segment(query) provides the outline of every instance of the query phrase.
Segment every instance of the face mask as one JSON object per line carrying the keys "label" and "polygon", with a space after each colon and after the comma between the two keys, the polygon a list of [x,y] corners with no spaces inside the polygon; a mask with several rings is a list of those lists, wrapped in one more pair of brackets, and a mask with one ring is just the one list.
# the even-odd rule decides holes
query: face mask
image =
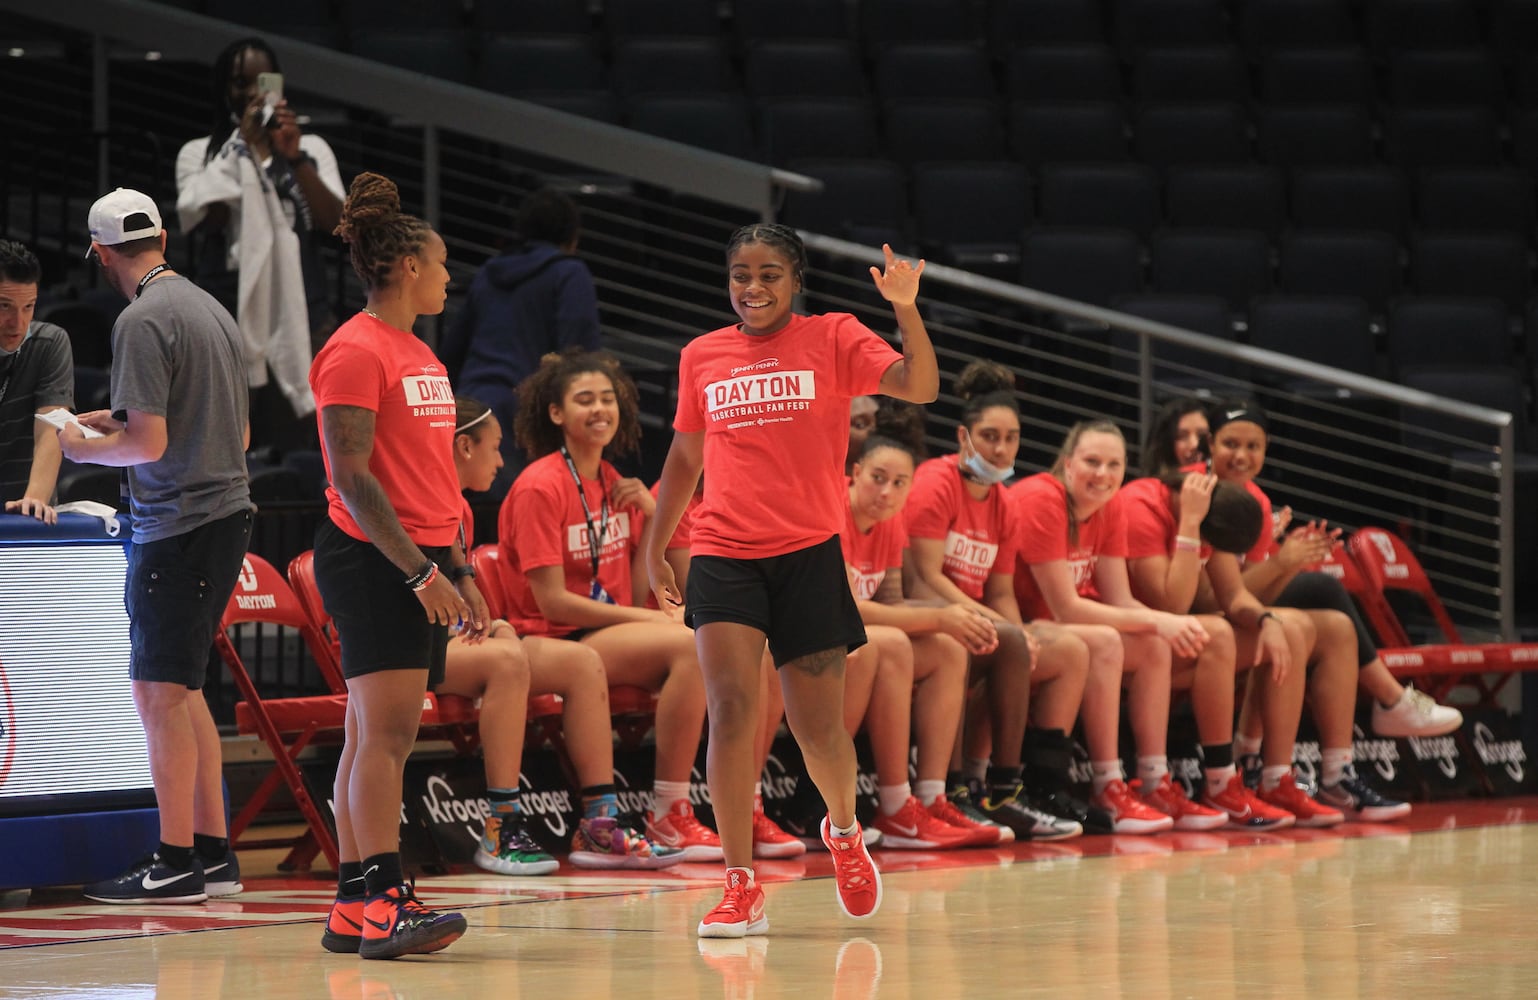
{"label": "face mask", "polygon": [[988,485],[1001,484],[1007,481],[1016,474],[1013,466],[1002,469],[989,464],[973,447],[969,456],[962,462],[962,466],[968,474],[978,481]]}

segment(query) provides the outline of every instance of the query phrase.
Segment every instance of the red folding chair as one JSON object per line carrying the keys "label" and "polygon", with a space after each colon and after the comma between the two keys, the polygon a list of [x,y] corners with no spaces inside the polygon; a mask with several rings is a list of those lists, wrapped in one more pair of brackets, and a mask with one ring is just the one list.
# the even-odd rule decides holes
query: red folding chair
{"label": "red folding chair", "polygon": [[[1426,676],[1434,678],[1428,692],[1440,702],[1453,687],[1466,686],[1475,690],[1480,706],[1493,707],[1498,694],[1516,672],[1538,669],[1538,643],[1466,643],[1415,555],[1401,538],[1379,527],[1365,527],[1353,533],[1348,547],[1369,588],[1378,593],[1374,614],[1399,647],[1380,651],[1385,663],[1397,676]],[[1390,590],[1414,595],[1426,609],[1441,633],[1442,643],[1411,645],[1407,631],[1386,596]]]}
{"label": "red folding chair", "polygon": [[[346,696],[337,694],[279,699],[263,699],[227,630],[241,623],[271,624],[297,630],[324,675],[336,670],[329,645],[315,627],[282,575],[258,555],[249,554],[222,618],[222,628],[215,638],[215,646],[244,700],[236,705],[236,725],[240,733],[257,735],[274,756],[274,767],[230,822],[231,845],[246,850],[286,845],[290,850],[279,869],[307,868],[317,853],[324,853],[334,869],[340,859],[335,841],[319,805],[310,794],[296,763],[300,754],[318,738],[341,740],[345,722]],[[287,787],[306,822],[307,831],[294,838],[249,839],[242,836],[281,785]]]}

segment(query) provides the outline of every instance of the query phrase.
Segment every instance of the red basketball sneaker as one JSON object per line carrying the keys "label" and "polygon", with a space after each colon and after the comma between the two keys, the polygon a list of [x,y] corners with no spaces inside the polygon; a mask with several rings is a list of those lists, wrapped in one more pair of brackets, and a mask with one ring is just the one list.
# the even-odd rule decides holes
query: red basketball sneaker
{"label": "red basketball sneaker", "polygon": [[725,889],[722,901],[703,917],[697,928],[698,936],[704,938],[740,938],[752,935],[762,935],[767,932],[769,924],[764,911],[764,894],[761,888],[751,880],[747,871],[740,868],[729,868],[727,872]]}
{"label": "red basketball sneaker", "polygon": [[822,840],[833,857],[837,895],[840,907],[851,918],[865,918],[874,915],[880,905],[882,897],[882,885],[880,875],[866,849],[860,828],[856,825],[853,833],[847,836],[833,836],[830,819],[825,816],[821,826]]}

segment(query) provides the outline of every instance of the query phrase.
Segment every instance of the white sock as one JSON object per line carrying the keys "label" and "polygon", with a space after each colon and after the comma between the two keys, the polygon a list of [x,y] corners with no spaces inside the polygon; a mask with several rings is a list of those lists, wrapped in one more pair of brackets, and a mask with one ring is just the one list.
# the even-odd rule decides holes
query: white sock
{"label": "white sock", "polygon": [[1112,781],[1122,780],[1123,776],[1122,762],[1118,759],[1107,761],[1091,761],[1093,794],[1099,796]]}
{"label": "white sock", "polygon": [[1323,749],[1321,753],[1322,767],[1322,783],[1326,786],[1332,786],[1337,784],[1342,780],[1345,771],[1353,762],[1354,752],[1351,747],[1345,748],[1331,748]]}
{"label": "white sock", "polygon": [[1233,754],[1237,760],[1247,755],[1257,755],[1261,753],[1263,741],[1263,737],[1252,737],[1236,732],[1233,742]]}
{"label": "white sock", "polygon": [[851,836],[860,828],[857,819],[852,825],[847,828],[841,828],[834,824],[829,814],[828,821],[831,835],[839,837],[846,837]]}
{"label": "white sock", "polygon": [[663,816],[670,812],[676,802],[683,801],[687,803],[689,799],[690,783],[686,781],[676,782],[658,780],[654,782],[653,797],[653,811],[655,816]]}
{"label": "white sock", "polygon": [[1291,765],[1265,766],[1262,771],[1262,790],[1271,791],[1278,787],[1282,778],[1289,774],[1291,770]]}
{"label": "white sock", "polygon": [[882,815],[891,816],[899,812],[912,796],[912,791],[910,783],[904,782],[897,785],[882,785],[878,786],[879,807]]}
{"label": "white sock", "polygon": [[924,806],[928,807],[945,794],[945,781],[941,779],[921,779],[914,784],[914,794]]}
{"label": "white sock", "polygon": [[1222,793],[1226,789],[1237,772],[1235,765],[1231,764],[1225,766],[1205,769],[1205,778],[1206,792],[1208,796],[1215,796]]}
{"label": "white sock", "polygon": [[1169,772],[1167,755],[1150,755],[1137,757],[1137,769],[1142,791],[1146,793],[1155,789]]}

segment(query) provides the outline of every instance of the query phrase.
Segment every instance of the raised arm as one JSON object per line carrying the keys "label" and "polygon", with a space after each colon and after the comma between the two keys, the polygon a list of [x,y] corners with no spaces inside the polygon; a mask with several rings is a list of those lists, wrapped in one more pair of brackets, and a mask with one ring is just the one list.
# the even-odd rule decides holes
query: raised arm
{"label": "raised arm", "polygon": [[913,403],[929,403],[937,398],[939,386],[938,365],[933,346],[916,304],[919,279],[926,264],[921,259],[916,266],[896,257],[890,246],[884,243],[885,270],[871,266],[870,273],[880,294],[891,303],[901,336],[903,358],[892,364],[882,376],[879,390],[884,394]]}

